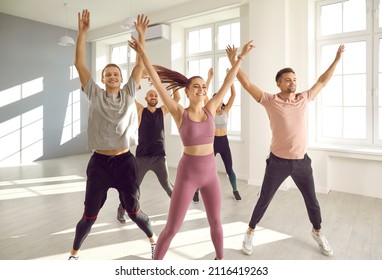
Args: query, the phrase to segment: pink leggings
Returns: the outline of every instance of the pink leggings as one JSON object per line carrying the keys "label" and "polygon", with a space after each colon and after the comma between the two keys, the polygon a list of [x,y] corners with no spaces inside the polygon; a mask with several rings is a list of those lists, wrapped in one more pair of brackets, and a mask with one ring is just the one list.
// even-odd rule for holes
{"label": "pink leggings", "polygon": [[200,188],[201,193],[208,220],[210,227],[210,234],[215,250],[217,259],[223,259],[224,255],[223,248],[223,233],[220,216],[221,204],[221,192],[219,179],[217,173],[215,157],[213,153],[206,156],[195,156],[184,154],[179,162],[176,179],[171,198],[167,222],[163,230],[159,236],[155,250],[154,259],[158,260],[163,259],[169,247],[172,240],[182,224],[188,208],[196,189]]}

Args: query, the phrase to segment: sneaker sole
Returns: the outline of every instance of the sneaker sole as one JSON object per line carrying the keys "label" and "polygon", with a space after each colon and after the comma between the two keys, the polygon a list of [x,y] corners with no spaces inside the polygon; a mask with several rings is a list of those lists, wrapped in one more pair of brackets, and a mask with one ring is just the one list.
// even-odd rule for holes
{"label": "sneaker sole", "polygon": [[320,250],[323,255],[328,256],[328,257],[333,256],[333,251],[327,252],[329,251],[324,250],[320,245]]}
{"label": "sneaker sole", "polygon": [[246,255],[250,255],[253,253],[253,249],[252,251],[248,251],[243,245],[242,248],[242,252]]}

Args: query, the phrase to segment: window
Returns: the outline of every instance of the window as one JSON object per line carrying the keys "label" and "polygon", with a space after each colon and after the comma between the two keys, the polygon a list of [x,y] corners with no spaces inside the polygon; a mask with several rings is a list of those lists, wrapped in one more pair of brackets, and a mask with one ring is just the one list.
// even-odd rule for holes
{"label": "window", "polygon": [[69,92],[67,108],[62,133],[60,145],[61,145],[71,140],[81,133],[81,114],[80,105],[81,107],[80,98],[81,93],[79,89]]}
{"label": "window", "polygon": [[[232,67],[226,55],[225,49],[227,45],[235,45],[235,47],[240,47],[240,21],[237,19],[235,20],[226,21],[186,30],[186,76],[189,77],[196,75],[202,76],[206,81],[208,77],[208,72],[211,67],[214,69],[214,77],[210,84],[208,91],[208,96],[210,99],[222,84],[226,75],[226,69]],[[228,127],[228,132],[229,136],[240,136],[241,130],[241,112],[240,108],[241,102],[240,93],[241,87],[239,83],[235,82],[236,97],[230,112]],[[231,95],[228,91],[223,102],[226,103]],[[172,133],[177,133],[174,128]],[[171,126],[175,128],[176,126]]]}
{"label": "window", "polygon": [[360,146],[358,145],[380,148],[382,144],[382,90],[378,90],[380,81],[382,82],[382,25],[379,8],[380,0],[361,0],[333,1],[326,0],[317,2],[317,51],[318,55],[317,66],[318,75],[323,73],[333,60],[340,44],[345,44],[345,52],[330,81],[318,97],[316,102],[317,110],[317,142]]}

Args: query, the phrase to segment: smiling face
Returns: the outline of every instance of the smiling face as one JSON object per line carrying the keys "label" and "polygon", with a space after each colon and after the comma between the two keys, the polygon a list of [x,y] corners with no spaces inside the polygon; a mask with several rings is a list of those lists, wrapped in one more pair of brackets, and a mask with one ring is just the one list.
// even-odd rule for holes
{"label": "smiling face", "polygon": [[105,85],[106,89],[107,92],[112,93],[117,93],[119,92],[122,81],[122,77],[120,68],[116,66],[106,66],[103,71],[102,80],[102,81]]}
{"label": "smiling face", "polygon": [[148,106],[151,107],[156,107],[158,103],[158,93],[154,90],[149,90],[146,95],[145,99],[147,103]]}
{"label": "smiling face", "polygon": [[291,94],[291,93],[295,93],[297,85],[296,81],[297,81],[295,74],[291,72],[286,73],[282,74],[277,83],[277,86],[280,88],[281,92]]}
{"label": "smiling face", "polygon": [[191,103],[192,102],[199,102],[204,100],[206,95],[207,85],[206,87],[206,82],[200,77],[195,77],[190,79],[190,81],[188,85],[185,89],[185,91]]}

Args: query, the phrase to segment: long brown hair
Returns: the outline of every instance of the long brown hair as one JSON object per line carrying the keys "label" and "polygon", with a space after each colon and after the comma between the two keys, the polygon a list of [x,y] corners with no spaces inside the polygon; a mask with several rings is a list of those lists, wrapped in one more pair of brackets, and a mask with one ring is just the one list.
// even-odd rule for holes
{"label": "long brown hair", "polygon": [[153,65],[154,68],[158,74],[158,75],[160,79],[163,84],[168,84],[166,87],[167,90],[172,90],[176,91],[182,88],[188,88],[191,83],[193,79],[198,78],[204,79],[202,77],[198,76],[194,76],[190,78],[185,77],[184,75],[178,72],[159,65]]}

